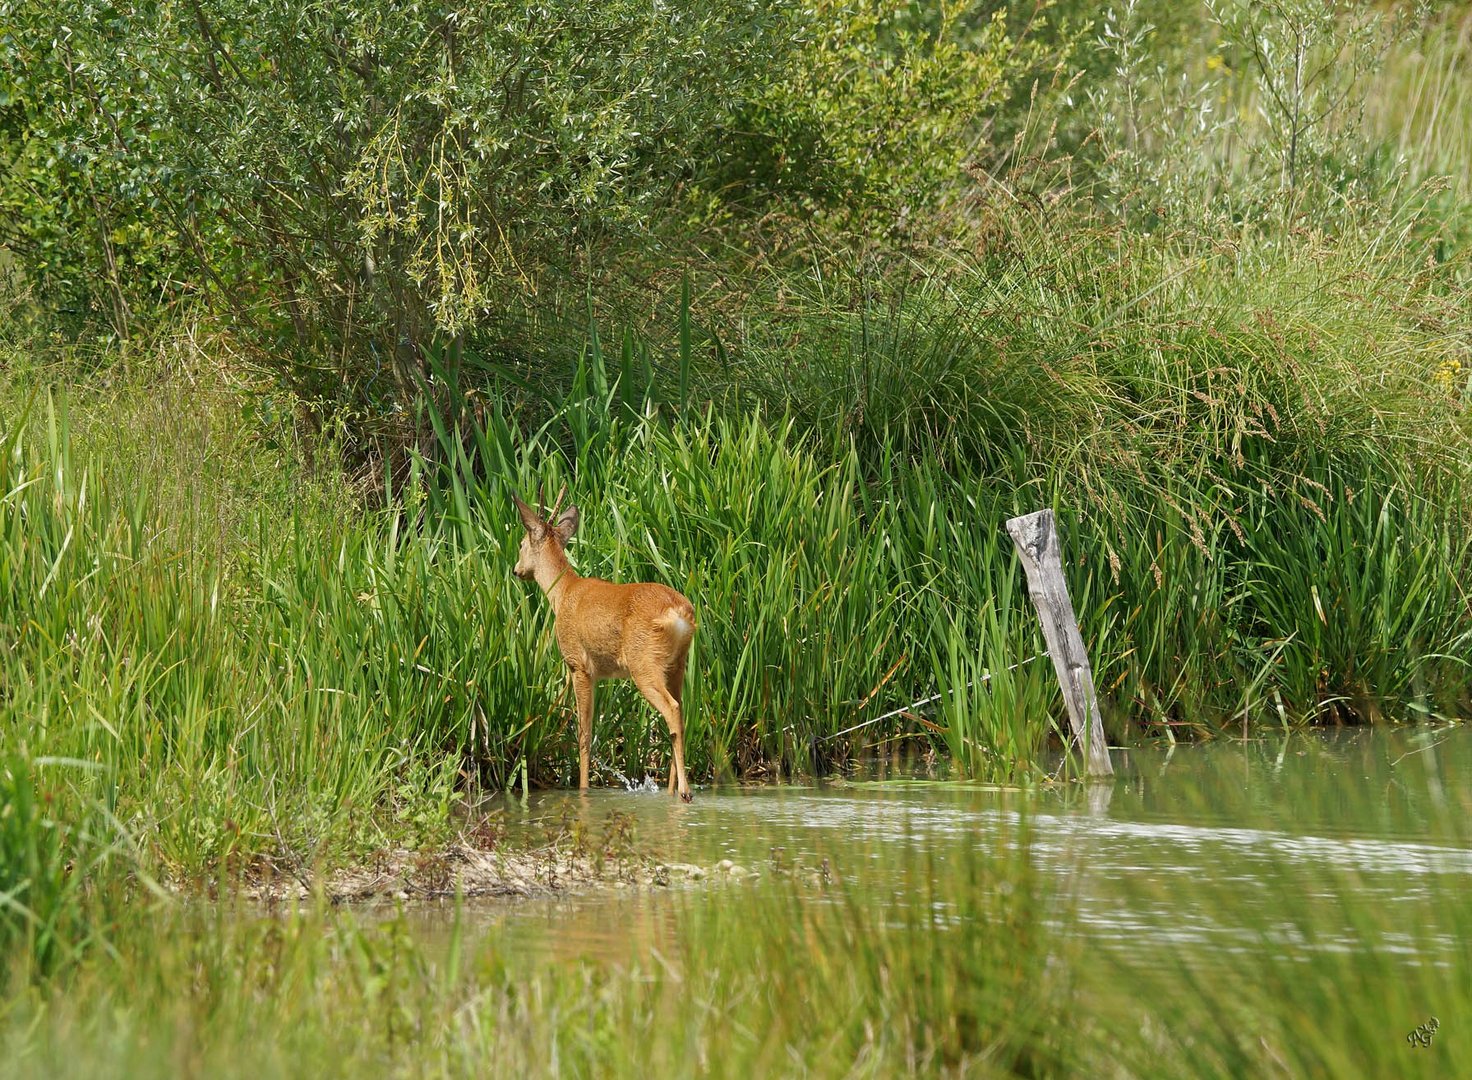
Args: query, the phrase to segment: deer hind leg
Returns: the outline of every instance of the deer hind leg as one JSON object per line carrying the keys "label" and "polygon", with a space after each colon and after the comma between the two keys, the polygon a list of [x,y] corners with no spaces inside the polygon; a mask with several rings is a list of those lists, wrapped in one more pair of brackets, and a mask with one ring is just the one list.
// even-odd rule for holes
{"label": "deer hind leg", "polygon": [[[672,745],[672,758],[669,781],[669,792],[674,794],[677,776],[682,784],[684,782],[683,767],[684,732],[683,713],[683,686],[686,667],[686,654],[682,652],[677,658],[672,661],[666,673],[665,682],[665,689],[673,700],[679,719],[678,751]],[[688,795],[688,787],[683,789]],[[672,727],[672,743],[674,733]]]}
{"label": "deer hind leg", "polygon": [[692,799],[684,766],[684,730],[682,708],[678,696],[672,693],[664,680],[653,678],[640,678],[635,681],[641,693],[665,719],[671,734],[674,763],[671,782],[676,785],[680,797],[687,802]]}
{"label": "deer hind leg", "polygon": [[584,790],[589,789],[589,780],[594,700],[594,680],[585,672],[573,670],[571,675],[577,706],[578,720],[579,774],[579,789]]}

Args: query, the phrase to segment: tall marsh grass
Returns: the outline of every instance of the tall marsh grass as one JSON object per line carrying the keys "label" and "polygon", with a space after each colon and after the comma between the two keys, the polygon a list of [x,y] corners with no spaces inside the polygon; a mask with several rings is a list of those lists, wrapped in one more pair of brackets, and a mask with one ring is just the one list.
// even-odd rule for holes
{"label": "tall marsh grass", "polygon": [[[509,575],[519,537],[509,492],[571,479],[587,525],[571,553],[582,571],[618,579],[662,578],[700,598],[701,635],[687,691],[692,763],[698,774],[825,769],[856,745],[831,734],[936,681],[927,670],[958,606],[983,612],[998,539],[932,512],[927,521],[901,522],[859,484],[854,459],[826,466],[784,429],[712,415],[674,428],[650,418],[611,421],[569,457],[549,435],[531,440],[505,473],[456,475],[433,508],[413,493],[389,510],[343,516],[309,499],[258,511],[227,552],[190,546],[151,510],[148,485],[74,453],[65,399],[39,399],[10,418],[3,447],[3,530],[6,744],[29,756],[66,756],[94,767],[78,784],[92,794],[115,785],[118,810],[175,873],[216,865],[249,869],[263,852],[287,870],[405,834],[441,835],[466,788],[508,786],[523,768],[540,784],[570,781],[571,710],[542,600]],[[605,691],[595,753],[603,778],[663,769],[667,738],[633,694],[615,686]],[[984,766],[1001,775],[1028,768],[1042,748],[1046,716],[998,720],[1010,752]],[[977,572],[954,582],[905,551],[917,533],[970,559]],[[998,661],[1019,651],[1029,630],[1008,621],[980,642]],[[493,427],[478,452],[513,433]]]}
{"label": "tall marsh grass", "polygon": [[[571,782],[572,709],[541,597],[509,575],[520,533],[509,495],[566,483],[585,513],[570,553],[580,572],[617,580],[662,579],[695,598],[701,626],[686,688],[690,763],[697,777],[825,772],[882,741],[941,749],[971,774],[1011,782],[1050,770],[1060,703],[1047,663],[1019,664],[1044,650],[1002,521],[1046,505],[1060,512],[1069,579],[1113,733],[1456,713],[1469,699],[1467,419],[1458,388],[1432,378],[1448,315],[1435,290],[1396,294],[1400,277],[1325,245],[1309,257],[1250,250],[1202,263],[1171,245],[1082,236],[1035,274],[938,276],[879,310],[809,310],[786,359],[755,338],[724,369],[680,370],[688,407],[660,406],[628,385],[637,366],[588,342],[571,397],[530,430],[514,390],[495,396],[433,466],[420,460],[380,509],[354,509],[297,465],[241,468],[245,490],[203,474],[189,498],[189,469],[127,459],[104,421],[86,420],[75,438],[66,394],[7,405],[0,528],[7,744],[100,766],[83,788],[116,785],[119,811],[175,871],[272,859],[287,870],[408,835],[442,836],[467,789]],[[604,684],[593,760],[602,780],[663,773],[668,735],[628,686]],[[825,356],[871,381],[823,396]],[[195,421],[191,437],[204,461],[231,425]],[[1090,274],[1104,243],[1124,244],[1106,275]]]}
{"label": "tall marsh grass", "polygon": [[[1464,291],[1457,266],[1417,263],[1421,246],[1408,222],[1363,223],[1341,237],[1305,230],[1288,245],[1246,227],[1207,239],[1187,229],[1150,235],[1073,220],[1061,211],[1057,220],[997,226],[996,252],[950,257],[949,271],[896,280],[847,280],[831,270],[819,290],[803,293],[784,278],[783,317],[753,321],[717,387],[732,398],[791,414],[813,437],[849,447],[872,486],[922,513],[932,498],[973,527],[1051,503],[1062,513],[1085,632],[1105,670],[1096,681],[1137,717],[1157,723],[1215,723],[1281,700],[1286,716],[1372,719],[1405,706],[1456,711],[1468,685],[1462,665],[1472,607],[1462,585],[1468,561],[1469,486]],[[1003,545],[982,596],[1011,597],[1000,573],[1009,553]],[[946,576],[965,576],[964,564],[950,563]],[[928,536],[914,550],[936,550]]]}

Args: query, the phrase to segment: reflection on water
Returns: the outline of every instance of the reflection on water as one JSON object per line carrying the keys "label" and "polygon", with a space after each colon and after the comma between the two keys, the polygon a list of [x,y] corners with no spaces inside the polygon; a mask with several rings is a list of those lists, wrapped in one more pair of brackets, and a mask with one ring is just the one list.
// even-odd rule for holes
{"label": "reflection on water", "polygon": [[[626,815],[638,848],[669,861],[710,866],[727,858],[762,875],[664,890],[611,890],[550,901],[473,901],[463,915],[470,937],[493,931],[506,948],[543,962],[597,955],[657,963],[679,950],[681,920],[694,904],[741,904],[791,870],[829,865],[854,893],[878,905],[901,904],[924,895],[915,878],[974,845],[1013,842],[1026,818],[1031,862],[1071,901],[1065,930],[1113,948],[1262,948],[1265,939],[1283,949],[1417,951],[1434,962],[1461,959],[1463,947],[1452,934],[1437,931],[1433,899],[1471,886],[1472,845],[1463,825],[1472,802],[1472,736],[1462,728],[1309,733],[1255,741],[1138,749],[1119,754],[1117,782],[1103,791],[1076,785],[1025,792],[958,782],[854,779],[803,786],[726,787],[700,791],[691,805],[648,791],[545,792],[492,804],[512,839],[540,838],[576,822],[593,841]],[[1366,931],[1341,905],[1348,888],[1405,931]],[[427,935],[447,928],[452,906],[420,908],[412,916]],[[1293,914],[1280,914],[1286,889],[1294,895]],[[1311,928],[1301,923],[1305,909],[1314,912]]]}

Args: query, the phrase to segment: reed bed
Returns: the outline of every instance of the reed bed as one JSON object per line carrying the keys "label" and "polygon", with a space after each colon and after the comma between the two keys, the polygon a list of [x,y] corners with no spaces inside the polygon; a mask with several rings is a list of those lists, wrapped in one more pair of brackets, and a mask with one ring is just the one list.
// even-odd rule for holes
{"label": "reed bed", "polygon": [[[742,347],[744,373],[679,365],[689,402],[671,407],[653,370],[634,394],[629,356],[607,357],[591,333],[569,398],[532,428],[525,398],[509,390],[382,495],[354,502],[287,447],[225,421],[241,404],[227,396],[181,425],[122,403],[168,396],[146,377],[122,392],[10,394],[0,468],[6,741],[24,757],[87,762],[65,785],[115,811],[175,875],[275,858],[310,866],[406,836],[442,837],[467,792],[572,781],[572,712],[542,599],[508,573],[521,535],[509,495],[568,484],[585,522],[570,551],[579,571],[616,580],[661,579],[695,598],[701,624],[687,686],[690,764],[696,777],[821,775],[882,744],[942,753],[968,774],[1011,783],[1058,770],[1059,698],[1024,589],[1002,522],[1012,515],[1052,505],[1063,523],[1070,581],[1114,736],[1455,714],[1469,697],[1466,427],[1459,386],[1435,379],[1442,299],[1433,292],[1348,306],[1331,291],[1354,273],[1327,243],[1312,260],[1178,266],[1164,241],[1131,260],[1123,295],[1150,298],[1141,314],[1061,318],[1099,284],[1058,264],[1053,278],[989,282],[978,272],[870,314],[814,309],[802,316],[805,338],[855,350],[848,367],[906,363],[851,400],[811,388],[823,352],[801,358],[790,379],[761,340]],[[628,686],[604,685],[594,756],[601,782],[663,775],[668,736]],[[173,431],[174,451],[141,453],[144,423]]]}
{"label": "reed bed", "polygon": [[[83,764],[42,771],[80,807],[111,813],[167,875],[255,872],[264,858],[310,867],[406,837],[443,837],[458,803],[481,789],[571,781],[572,710],[540,597],[509,575],[519,532],[509,495],[566,483],[585,514],[571,556],[588,575],[665,581],[694,598],[701,623],[686,689],[690,767],[698,779],[823,774],[882,746],[937,754],[974,776],[1015,783],[1069,772],[1055,687],[1002,521],[1050,505],[1062,521],[1070,581],[1113,737],[1461,714],[1472,692],[1467,660],[1472,623],[1466,255],[1450,238],[1429,247],[1442,204],[1398,192],[1277,218],[1203,216],[1148,223],[1100,212],[1056,174],[1019,167],[1010,193],[987,189],[955,199],[935,238],[878,261],[840,249],[807,267],[761,262],[734,284],[696,262],[636,326],[589,325],[542,356],[440,349],[426,389],[438,438],[386,455],[377,482],[355,491],[333,467],[341,447],[395,418],[318,415],[235,356],[225,335],[111,347],[46,367],[56,348],[8,324],[0,418],[0,741],[23,778],[43,759]],[[1452,20],[1385,60],[1374,127],[1434,175],[1455,159],[1466,24]],[[600,783],[662,774],[667,734],[629,687],[604,686],[594,756]]]}

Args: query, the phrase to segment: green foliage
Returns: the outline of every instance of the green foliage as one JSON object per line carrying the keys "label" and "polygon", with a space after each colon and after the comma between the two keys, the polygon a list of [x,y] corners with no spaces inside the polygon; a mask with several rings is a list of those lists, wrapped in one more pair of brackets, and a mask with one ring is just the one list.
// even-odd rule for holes
{"label": "green foliage", "polygon": [[[99,315],[115,336],[126,339],[166,300],[177,297],[198,269],[170,219],[160,213],[170,175],[160,169],[147,149],[156,137],[149,116],[131,106],[146,99],[149,87],[116,44],[125,21],[118,10],[91,6],[66,13],[78,17],[68,25],[58,21],[58,11],[38,3],[7,4],[0,36],[0,246],[7,250],[38,300],[74,328]],[[116,52],[116,81],[105,85],[92,78],[88,48],[100,48],[103,41]]]}
{"label": "green foliage", "polygon": [[[207,5],[21,5],[3,41],[16,70],[6,87],[5,148],[19,163],[6,182],[6,198],[28,210],[14,225],[18,252],[39,275],[108,270],[123,306],[133,275],[115,250],[140,251],[149,228],[189,253],[169,268],[228,314],[299,391],[359,408],[364,429],[382,428],[415,400],[429,351],[440,340],[479,326],[496,338],[558,271],[602,250],[610,238],[641,234],[652,214],[693,171],[776,41],[774,17],[725,0],[665,10],[638,3],[474,6],[444,9],[367,2],[354,6],[231,0]],[[83,229],[88,184],[100,189],[93,217],[102,251],[88,248]],[[132,216],[114,221],[108,210],[126,203]],[[46,253],[63,242],[71,246],[55,261]]]}
{"label": "green foliage", "polygon": [[918,224],[942,196],[955,190],[985,134],[985,121],[1024,78],[1058,57],[1026,36],[1033,26],[1009,27],[1006,10],[963,0],[951,0],[935,5],[886,5],[867,0],[821,0],[797,10],[792,31],[801,44],[788,70],[759,88],[735,119],[736,144],[726,166],[737,193],[722,193],[759,213],[778,207],[799,215],[820,214],[840,227],[871,235],[899,235]]}
{"label": "green foliage", "polygon": [[1018,27],[969,3],[884,11],[870,2],[753,5],[727,0],[664,8],[635,3],[525,5],[509,3],[432,10],[368,0],[355,4],[225,2],[108,7],[70,0],[59,8],[20,4],[0,45],[10,63],[1,92],[0,150],[8,161],[0,202],[10,213],[5,240],[45,298],[72,290],[125,336],[161,302],[191,297],[228,319],[262,362],[305,399],[343,405],[357,436],[404,435],[416,422],[422,378],[447,353],[463,356],[453,393],[487,383],[487,374],[565,337],[557,313],[594,281],[636,286],[652,234],[685,253],[691,244],[665,224],[694,221],[741,238],[746,223],[773,212],[793,221],[821,209],[837,227],[889,234],[955,188],[991,110],[1049,55]]}
{"label": "green foliage", "polygon": [[115,885],[116,864],[132,864],[126,839],[103,805],[78,796],[67,776],[93,771],[96,763],[54,758],[32,758],[11,743],[0,760],[0,966],[0,990],[8,989],[7,980],[45,979],[79,962],[91,948],[104,943],[105,919],[98,916],[97,892]]}

